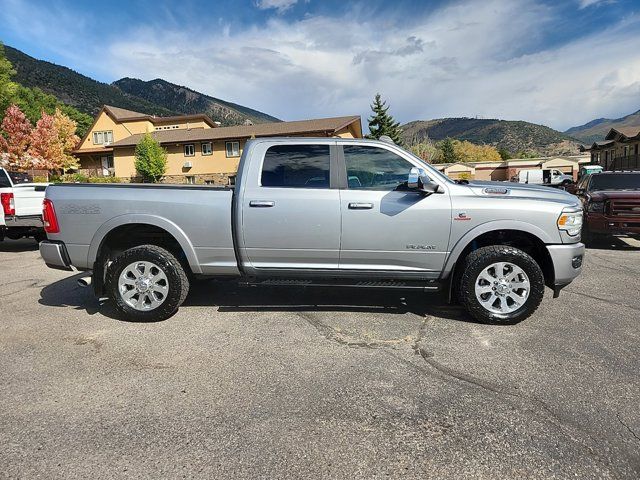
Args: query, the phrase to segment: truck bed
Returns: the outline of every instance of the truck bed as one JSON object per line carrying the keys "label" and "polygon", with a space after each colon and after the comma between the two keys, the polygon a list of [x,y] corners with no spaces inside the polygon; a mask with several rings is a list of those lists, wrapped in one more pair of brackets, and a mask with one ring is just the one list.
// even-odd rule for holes
{"label": "truck bed", "polygon": [[171,234],[181,245],[194,272],[205,274],[233,274],[238,272],[232,237],[232,205],[233,189],[226,187],[186,185],[131,184],[58,184],[47,187],[47,198],[53,201],[61,233],[48,235],[50,240],[64,242],[71,262],[75,267],[91,269],[102,240],[108,232],[119,226],[143,223],[159,227]]}

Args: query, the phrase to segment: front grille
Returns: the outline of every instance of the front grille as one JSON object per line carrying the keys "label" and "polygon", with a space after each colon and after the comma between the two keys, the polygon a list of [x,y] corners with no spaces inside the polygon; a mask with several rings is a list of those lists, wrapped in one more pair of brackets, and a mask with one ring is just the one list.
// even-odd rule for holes
{"label": "front grille", "polygon": [[636,217],[640,217],[640,199],[620,199],[616,200],[609,200],[607,207],[607,211],[613,216]]}

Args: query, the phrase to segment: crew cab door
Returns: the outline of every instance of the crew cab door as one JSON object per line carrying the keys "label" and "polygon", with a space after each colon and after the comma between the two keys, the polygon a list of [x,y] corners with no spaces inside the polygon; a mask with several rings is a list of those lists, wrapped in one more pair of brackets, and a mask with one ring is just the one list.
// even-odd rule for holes
{"label": "crew cab door", "polygon": [[381,271],[405,274],[420,274],[427,278],[438,276],[442,270],[447,252],[451,225],[451,206],[449,194],[445,186],[441,185],[442,193],[428,195],[415,191],[401,190],[412,167],[425,168],[420,163],[403,157],[391,147],[346,144],[338,146],[338,157],[346,179],[346,188],[340,190],[340,200],[342,220],[342,228],[340,258],[340,270],[362,272]]}
{"label": "crew cab door", "polygon": [[255,273],[273,270],[338,269],[340,238],[340,195],[332,180],[333,165],[335,161],[335,142],[305,143],[297,141],[290,144],[279,144],[259,143],[252,152],[252,164],[247,173],[239,182],[245,186],[241,201],[243,251]]}

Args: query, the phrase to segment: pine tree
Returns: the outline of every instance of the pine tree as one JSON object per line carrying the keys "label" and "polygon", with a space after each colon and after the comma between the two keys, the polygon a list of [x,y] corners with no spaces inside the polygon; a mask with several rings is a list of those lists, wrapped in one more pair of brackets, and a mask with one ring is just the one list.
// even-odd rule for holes
{"label": "pine tree", "polygon": [[396,123],[394,119],[388,112],[389,108],[386,104],[386,101],[381,100],[381,96],[378,92],[371,107],[374,114],[368,120],[370,133],[366,138],[378,139],[384,135],[389,136],[395,143],[399,145],[402,143],[401,138],[401,130],[397,121]]}
{"label": "pine tree", "polygon": [[144,181],[153,183],[158,182],[165,173],[167,164],[167,153],[155,139],[148,133],[140,140],[135,149],[135,168]]}
{"label": "pine tree", "polygon": [[443,163],[456,163],[457,159],[453,142],[451,138],[447,137],[440,143],[439,147],[442,151],[442,155]]}

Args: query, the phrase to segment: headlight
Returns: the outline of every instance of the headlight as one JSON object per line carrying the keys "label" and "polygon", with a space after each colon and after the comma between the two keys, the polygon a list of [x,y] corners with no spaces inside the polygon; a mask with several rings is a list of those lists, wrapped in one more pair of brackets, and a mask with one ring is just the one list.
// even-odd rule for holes
{"label": "headlight", "polygon": [[588,212],[604,213],[604,202],[600,201],[595,201],[597,202],[589,202],[587,208]]}
{"label": "headlight", "polygon": [[559,230],[563,230],[567,232],[570,236],[574,236],[579,234],[581,230],[582,226],[583,215],[582,211],[563,211],[557,221],[557,225]]}

